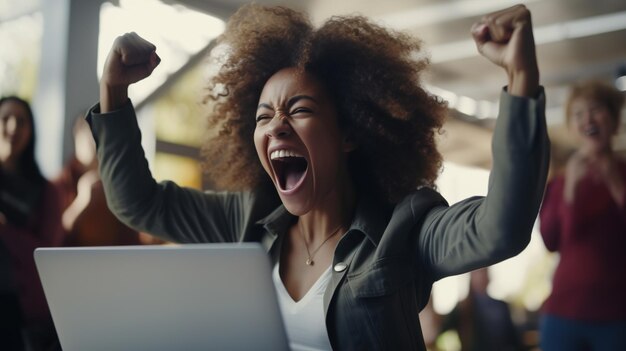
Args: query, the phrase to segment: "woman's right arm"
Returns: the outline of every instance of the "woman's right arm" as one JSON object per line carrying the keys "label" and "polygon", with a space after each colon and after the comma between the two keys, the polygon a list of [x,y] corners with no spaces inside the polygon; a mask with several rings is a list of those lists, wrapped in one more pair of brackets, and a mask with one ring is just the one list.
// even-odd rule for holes
{"label": "woman's right arm", "polygon": [[141,144],[141,136],[132,104],[127,95],[128,86],[150,75],[160,60],[156,54],[155,46],[131,32],[117,38],[108,56],[100,84],[100,104],[91,109],[87,117],[97,146],[99,169],[109,208],[120,220],[136,230],[149,233],[173,242],[204,242],[237,241],[244,225],[246,208],[250,208],[254,194],[210,194],[178,186],[172,182],[156,183],[151,174]]}

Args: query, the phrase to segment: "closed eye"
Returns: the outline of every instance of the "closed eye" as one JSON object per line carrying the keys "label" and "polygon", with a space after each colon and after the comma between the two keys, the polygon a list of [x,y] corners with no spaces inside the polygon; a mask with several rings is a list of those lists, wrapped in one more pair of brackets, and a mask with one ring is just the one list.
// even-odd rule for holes
{"label": "closed eye", "polygon": [[264,120],[269,119],[272,117],[267,114],[263,114],[256,117],[256,123],[258,123]]}
{"label": "closed eye", "polygon": [[312,111],[310,109],[302,107],[298,107],[290,112],[290,115],[299,114],[307,113],[311,113]]}

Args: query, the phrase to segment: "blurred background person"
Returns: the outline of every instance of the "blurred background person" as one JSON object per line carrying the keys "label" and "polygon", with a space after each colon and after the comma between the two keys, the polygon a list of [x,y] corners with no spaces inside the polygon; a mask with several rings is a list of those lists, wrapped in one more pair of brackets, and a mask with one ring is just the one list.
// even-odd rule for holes
{"label": "blurred background person", "polygon": [[580,142],[578,148],[569,158],[564,171],[549,183],[540,214],[542,236],[547,250],[560,253],[560,259],[553,278],[552,292],[544,304],[541,325],[541,346],[544,351],[563,350],[626,350],[626,301],[623,296],[626,289],[626,217],[625,198],[626,162],[618,157],[613,150],[612,139],[618,130],[624,97],[618,90],[609,85],[599,82],[584,82],[572,87],[566,106],[566,119],[568,126]]}
{"label": "blurred background person", "polygon": [[77,116],[73,124],[72,133],[74,145],[74,154],[64,166],[61,172],[53,182],[59,187],[61,194],[61,201],[63,210],[67,209],[77,197],[79,179],[88,172],[97,170],[97,160],[95,157],[95,146],[88,130],[85,134],[82,118],[82,116]]}
{"label": "blurred background person", "polygon": [[441,321],[441,316],[435,311],[433,303],[433,298],[431,293],[427,304],[419,313],[419,318],[425,345],[428,351],[438,351],[437,343],[437,339],[439,332]]}
{"label": "blurred background person", "polygon": [[[5,350],[14,350],[19,351],[24,349],[21,334],[21,311],[19,305],[18,293],[12,275],[12,271],[11,262],[8,251],[0,239],[0,333],[0,349]],[[0,220],[0,234],[2,231],[3,223],[6,223],[6,218],[2,217]]]}
{"label": "blurred background person", "polygon": [[143,235],[120,222],[111,212],[108,208],[99,174],[95,143],[88,125],[84,120],[82,115],[75,119],[73,130],[74,146],[74,154],[64,167],[61,173],[54,181],[61,191],[63,216],[62,221],[66,234],[64,245],[69,246],[137,245],[152,242],[152,236],[145,234]]}
{"label": "blurred background person", "polygon": [[489,275],[487,267],[470,272],[470,287],[468,295],[464,300],[460,301],[457,305],[448,315],[444,316],[441,322],[440,333],[451,330],[457,331],[462,351],[515,351],[524,349],[520,336],[513,322],[508,304],[504,301],[495,299],[488,295],[487,290],[489,283]]}
{"label": "blurred background person", "polygon": [[0,98],[0,245],[2,246],[0,262],[6,262],[8,266],[8,282],[0,283],[13,288],[17,296],[20,317],[16,320],[14,325],[20,325],[27,350],[55,350],[58,346],[58,341],[33,258],[33,252],[36,247],[57,246],[61,243],[63,234],[59,198],[56,188],[42,176],[34,157],[35,133],[33,113],[27,102],[15,96]]}

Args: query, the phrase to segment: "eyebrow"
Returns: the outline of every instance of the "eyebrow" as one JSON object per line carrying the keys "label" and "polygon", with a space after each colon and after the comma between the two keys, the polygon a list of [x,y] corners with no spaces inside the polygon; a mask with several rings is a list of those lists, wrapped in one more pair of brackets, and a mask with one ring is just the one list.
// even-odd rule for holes
{"label": "eyebrow", "polygon": [[306,100],[310,100],[315,103],[317,104],[318,103],[316,99],[311,96],[305,95],[298,95],[291,97],[288,101],[288,107],[290,107],[294,105],[297,102],[304,99]]}
{"label": "eyebrow", "polygon": [[[290,98],[287,103],[287,106],[290,107],[292,106],[297,102],[304,99],[312,101],[317,104],[319,104],[317,100],[311,96],[307,95],[297,95]],[[275,109],[273,107],[266,103],[260,103],[257,108],[257,110],[261,108],[266,108],[271,110]]]}
{"label": "eyebrow", "polygon": [[260,103],[257,108],[257,110],[261,108],[266,108],[272,110],[273,110],[273,106],[272,108],[269,104],[265,103]]}

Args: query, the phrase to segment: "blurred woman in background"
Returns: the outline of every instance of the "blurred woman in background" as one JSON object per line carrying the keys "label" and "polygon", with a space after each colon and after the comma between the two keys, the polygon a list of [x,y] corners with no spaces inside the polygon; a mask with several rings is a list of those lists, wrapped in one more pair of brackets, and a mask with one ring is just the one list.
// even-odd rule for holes
{"label": "blurred woman in background", "polygon": [[573,87],[566,105],[566,118],[569,127],[580,140],[579,147],[568,160],[564,172],[549,183],[540,216],[542,237],[548,250],[560,253],[560,261],[554,275],[552,292],[544,306],[544,316],[541,328],[541,346],[544,351],[563,350],[626,350],[626,302],[623,296],[626,289],[626,257],[623,252],[626,247],[626,162],[618,157],[613,150],[612,139],[618,130],[624,97],[617,89],[599,82],[585,82]]}
{"label": "blurred woman in background", "polygon": [[[20,98],[12,96],[0,99],[0,256],[0,262],[5,262],[5,276],[0,286],[4,286],[7,296],[16,296],[19,303],[19,311],[14,311],[14,326],[18,326],[25,339],[26,350],[53,350],[59,345],[44,294],[36,269],[33,254],[34,249],[38,247],[59,245],[63,235],[59,197],[56,188],[42,176],[34,157],[35,137],[34,118],[29,104]],[[6,319],[4,308],[0,314]],[[4,336],[0,342],[5,343]],[[7,344],[0,344],[4,348]]]}
{"label": "blurred woman in background", "polygon": [[[88,125],[82,115],[75,120],[73,131],[74,143],[74,156],[70,159],[54,182],[60,190],[62,207],[62,222],[66,233],[63,246],[98,246],[121,245],[136,245],[143,244],[139,233],[120,222],[111,212],[107,206],[103,188],[98,171],[98,164],[96,156],[96,147]],[[143,236],[145,243],[149,243],[152,237],[147,234]]]}

